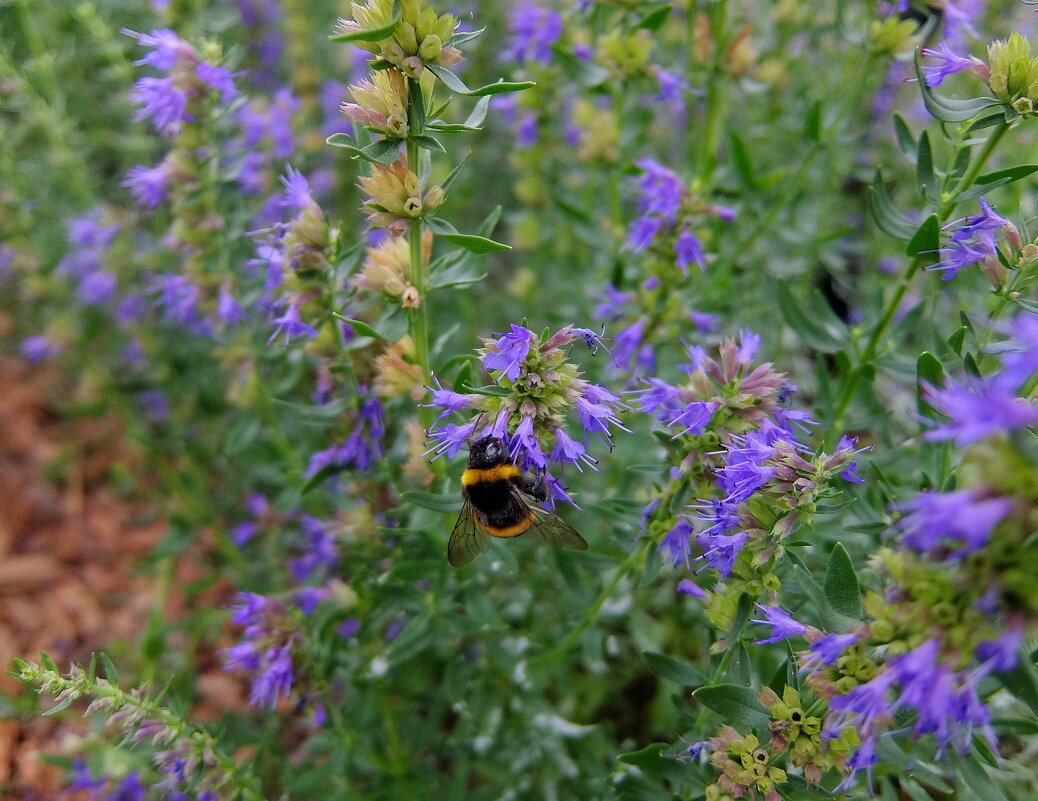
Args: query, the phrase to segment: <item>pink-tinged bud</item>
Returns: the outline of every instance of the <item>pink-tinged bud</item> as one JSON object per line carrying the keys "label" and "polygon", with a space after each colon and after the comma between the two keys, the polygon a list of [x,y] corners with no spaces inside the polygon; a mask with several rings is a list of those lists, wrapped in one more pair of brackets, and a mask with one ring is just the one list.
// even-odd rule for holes
{"label": "pink-tinged bud", "polygon": [[987,255],[980,264],[980,268],[984,275],[988,277],[994,287],[999,288],[1005,285],[1008,277],[1008,271],[1004,265],[999,260],[997,255]]}
{"label": "pink-tinged bud", "polygon": [[353,103],[342,103],[339,111],[349,118],[360,123],[383,129],[388,128],[388,120],[386,116],[374,110],[364,108],[357,104]]}
{"label": "pink-tinged bud", "polygon": [[1023,246],[1019,231],[1013,223],[1007,221],[1002,228],[1003,235],[1012,248],[1017,251],[1021,250]]}
{"label": "pink-tinged bud", "polygon": [[416,309],[420,307],[421,303],[421,298],[416,288],[412,286],[407,288],[404,292],[401,298],[401,304],[403,308],[412,308]]}
{"label": "pink-tinged bud", "polygon": [[969,58],[971,65],[969,69],[981,79],[986,82],[990,79],[991,71],[987,64],[974,56],[970,56]]}
{"label": "pink-tinged bud", "polygon": [[459,63],[465,58],[462,53],[458,48],[452,47],[443,47],[439,56],[439,65],[447,67]]}
{"label": "pink-tinged bud", "polygon": [[403,59],[401,67],[402,72],[410,78],[418,79],[424,69],[424,64],[419,56],[410,56]]}

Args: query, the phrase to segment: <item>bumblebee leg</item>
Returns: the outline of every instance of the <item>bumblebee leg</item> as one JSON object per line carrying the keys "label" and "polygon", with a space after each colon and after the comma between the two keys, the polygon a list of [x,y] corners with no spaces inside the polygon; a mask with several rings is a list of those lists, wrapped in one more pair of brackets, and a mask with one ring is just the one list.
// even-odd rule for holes
{"label": "bumblebee leg", "polygon": [[524,493],[535,499],[540,503],[544,503],[548,500],[549,494],[549,489],[542,473],[535,473],[531,475],[523,475],[512,479],[516,486]]}

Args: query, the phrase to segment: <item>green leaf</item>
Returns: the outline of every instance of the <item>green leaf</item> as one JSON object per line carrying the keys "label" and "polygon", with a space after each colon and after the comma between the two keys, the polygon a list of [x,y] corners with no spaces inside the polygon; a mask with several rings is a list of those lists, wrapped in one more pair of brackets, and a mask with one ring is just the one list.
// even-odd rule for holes
{"label": "green leaf", "polygon": [[65,697],[54,706],[43,712],[42,716],[46,717],[58,714],[60,712],[68,708],[76,699],[72,697]]}
{"label": "green leaf", "polygon": [[644,29],[652,31],[656,31],[662,26],[672,9],[672,5],[665,5],[651,11],[635,24],[635,29]]}
{"label": "green leaf", "polygon": [[757,179],[745,143],[736,131],[732,129],[729,136],[729,155],[735,172],[746,187],[751,190],[757,189]]}
{"label": "green leaf", "polygon": [[819,142],[821,133],[822,109],[822,104],[820,100],[816,100],[809,109],[804,119],[804,135],[807,140],[815,142]]}
{"label": "green leaf", "polygon": [[834,610],[848,617],[860,619],[863,615],[860,587],[853,564],[847,551],[841,542],[837,542],[830,555],[824,585],[824,590],[827,601]]}
{"label": "green leaf", "polygon": [[458,232],[451,223],[439,217],[433,216],[423,217],[423,220],[427,226],[433,233],[438,235],[447,234],[455,234]]}
{"label": "green leaf", "polygon": [[703,672],[694,666],[682,661],[666,655],[647,650],[642,652],[651,670],[659,676],[685,686],[702,686],[707,679]]}
{"label": "green leaf", "polygon": [[[430,290],[469,285],[479,282],[486,278],[487,272],[486,267],[469,258],[461,257],[455,259],[449,264],[434,272],[430,269],[428,286]],[[450,255],[460,255],[460,252],[456,251]]]}
{"label": "green leaf", "polygon": [[974,186],[957,195],[956,200],[961,201],[971,199],[985,194],[996,188],[1022,179],[1029,176],[1038,170],[1038,164],[1024,164],[978,176]]}
{"label": "green leaf", "polygon": [[443,132],[469,132],[481,130],[489,107],[491,97],[485,96],[478,100],[469,116],[464,123],[458,124],[446,123],[438,120],[427,125],[428,129]]}
{"label": "green leaf", "polygon": [[916,177],[925,197],[934,199],[936,195],[936,177],[934,172],[932,150],[928,132],[924,130],[921,134],[918,142],[916,160]]}
{"label": "green leaf", "polygon": [[418,507],[441,513],[450,514],[460,512],[462,505],[461,496],[436,494],[428,492],[415,490],[402,492],[402,499],[406,502]]}
{"label": "green leaf", "polygon": [[466,43],[475,39],[484,33],[486,29],[485,27],[472,31],[465,31],[453,34],[444,42],[445,46],[457,46]]}
{"label": "green leaf", "polygon": [[358,148],[348,134],[338,133],[327,138],[326,143],[331,146],[345,150],[354,158],[361,158],[370,162],[385,165],[393,164],[399,156],[401,139],[381,138],[362,148]]}
{"label": "green leaf", "polygon": [[484,96],[523,90],[534,86],[535,82],[530,81],[512,82],[507,82],[503,80],[474,89],[470,89],[460,78],[448,69],[439,65],[427,64],[426,68],[431,72],[449,89],[457,94],[469,96]]}
{"label": "green leaf", "polygon": [[719,715],[724,722],[731,725],[740,724],[759,730],[765,728],[771,719],[771,714],[759,701],[756,694],[750,687],[734,684],[721,684],[701,687],[693,692],[692,696],[695,700]]}
{"label": "green leaf", "polygon": [[356,41],[377,42],[390,36],[401,19],[402,15],[402,3],[398,0],[394,4],[394,13],[390,22],[382,26],[376,28],[340,34],[336,34],[329,37],[330,41],[343,42],[352,42]]}
{"label": "green leaf", "polygon": [[510,389],[496,385],[486,385],[477,387],[469,386],[464,386],[461,391],[467,393],[477,394],[486,396],[503,397],[509,397],[514,393]]}
{"label": "green leaf", "polygon": [[906,247],[906,255],[910,257],[918,256],[927,261],[936,261],[938,257],[940,228],[939,220],[937,214],[931,214],[919,227],[913,235]]}
{"label": "green leaf", "polygon": [[[801,339],[808,346],[824,353],[833,353],[841,347],[840,340],[835,337],[819,322],[817,313],[810,312],[796,300],[786,281],[773,281],[774,295],[778,302],[780,311],[785,322]],[[824,300],[820,299],[816,301],[824,304]]]}
{"label": "green leaf", "polygon": [[947,122],[964,122],[978,115],[981,111],[1001,104],[993,97],[977,97],[966,99],[947,98],[939,94],[926,84],[926,80],[921,68],[918,50],[915,56],[915,69],[919,87],[927,110],[937,119]]}
{"label": "green leaf", "polygon": [[633,765],[640,768],[658,771],[662,763],[662,752],[671,747],[669,743],[653,743],[637,751],[622,753],[618,755],[618,759],[624,763]]}
{"label": "green leaf", "polygon": [[342,466],[334,462],[322,466],[321,468],[308,478],[304,482],[300,489],[300,494],[305,495],[309,493],[319,486],[330,477],[344,470]]}
{"label": "green leaf", "polygon": [[928,351],[924,351],[917,360],[917,380],[916,385],[917,407],[919,413],[930,419],[937,419],[939,413],[924,400],[927,385],[938,388],[945,386],[945,373],[943,365],[935,355]]}
{"label": "green leaf", "polygon": [[871,201],[869,205],[870,211],[878,227],[887,234],[899,239],[909,240],[916,230],[916,224],[895,207],[886,189],[881,173],[877,168],[873,182],[870,186]]}
{"label": "green leaf", "polygon": [[99,652],[98,655],[99,660],[104,668],[105,673],[105,677],[111,685],[118,685],[119,679],[118,671],[110,657],[104,652]]}
{"label": "green leaf", "polygon": [[1006,112],[1004,110],[997,113],[982,117],[969,125],[966,132],[971,132],[994,126],[1008,121]]}
{"label": "green leaf", "polygon": [[[439,184],[445,193],[449,191],[460,175],[464,166],[467,162],[472,152],[466,154],[457,164],[448,175],[446,179]],[[426,218],[427,225],[429,222],[430,218]],[[438,220],[440,218],[431,218]]]}
{"label": "green leaf", "polygon": [[332,312],[332,316],[348,324],[358,336],[362,336],[384,341],[397,341],[381,334],[370,325],[363,321],[346,317],[336,312]]}
{"label": "green leaf", "polygon": [[446,149],[438,140],[433,137],[425,135],[417,135],[408,137],[410,141],[414,142],[419,147],[434,152],[446,153]]}
{"label": "green leaf", "polygon": [[962,350],[968,330],[965,326],[961,326],[948,340],[948,344],[954,350],[957,355],[962,355]]}
{"label": "green leaf", "polygon": [[904,154],[908,155],[916,152],[917,146],[916,141],[908,125],[900,114],[894,113],[894,127],[895,135],[899,148]]}
{"label": "green leaf", "polygon": [[452,243],[460,246],[474,253],[481,254],[492,252],[511,250],[511,246],[481,236],[456,233],[444,233],[439,234],[440,238]]}
{"label": "green leaf", "polygon": [[979,801],[1008,801],[1007,797],[991,778],[984,767],[977,760],[975,755],[969,754],[953,761],[956,772],[961,779],[965,789],[973,791],[965,797]]}

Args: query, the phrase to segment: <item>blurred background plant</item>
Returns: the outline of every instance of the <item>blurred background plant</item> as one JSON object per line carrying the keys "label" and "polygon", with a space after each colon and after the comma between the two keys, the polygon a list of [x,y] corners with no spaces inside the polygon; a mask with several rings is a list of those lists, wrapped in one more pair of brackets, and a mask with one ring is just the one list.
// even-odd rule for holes
{"label": "blurred background plant", "polygon": [[[793,798],[870,789],[886,798],[1028,798],[1033,790],[1038,678],[1034,665],[1035,390],[1038,374],[1033,116],[1038,94],[1034,12],[1027,2],[759,3],[711,0],[440,5],[437,1],[42,3],[0,3],[0,272],[3,348],[55,377],[51,405],[61,417],[119,419],[126,451],[106,465],[104,479],[166,532],[137,566],[155,587],[138,640],[104,643],[104,656],[53,637],[43,658],[24,653],[13,674],[40,694],[8,691],[2,709],[11,720],[58,715],[70,733],[48,758],[65,769],[68,786],[95,798]],[[444,552],[458,512],[466,440],[492,432],[506,439],[519,466],[546,474],[558,510],[590,542],[587,553],[497,540],[472,565],[452,569]],[[71,480],[59,459],[50,479]]]}

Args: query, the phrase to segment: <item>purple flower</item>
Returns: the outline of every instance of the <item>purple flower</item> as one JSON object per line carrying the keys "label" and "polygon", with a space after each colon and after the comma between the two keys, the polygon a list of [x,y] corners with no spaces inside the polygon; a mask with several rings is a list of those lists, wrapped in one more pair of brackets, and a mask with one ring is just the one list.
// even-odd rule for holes
{"label": "purple flower", "polygon": [[89,274],[83,278],[77,290],[78,297],[85,305],[99,305],[110,299],[115,294],[117,287],[117,276],[103,270],[98,270]]}
{"label": "purple flower", "polygon": [[895,524],[894,530],[900,532],[902,544],[921,552],[928,552],[943,546],[957,549],[949,553],[949,558],[960,558],[982,547],[987,541],[994,527],[1012,511],[1012,503],[1007,499],[999,498],[979,499],[972,489],[951,492],[924,491],[908,502],[894,505],[894,509],[908,513]]}
{"label": "purple flower", "polygon": [[502,55],[503,59],[516,61],[520,65],[528,61],[534,61],[544,64],[550,63],[552,57],[551,46],[561,36],[563,25],[561,14],[551,9],[541,8],[531,3],[522,2],[513,7],[509,15],[511,37]]}
{"label": "purple flower", "polygon": [[556,443],[549,457],[552,462],[559,463],[569,462],[576,465],[582,473],[581,461],[592,469],[597,470],[597,460],[589,456],[584,445],[572,438],[560,427],[555,430]]}
{"label": "purple flower", "polygon": [[632,225],[623,249],[633,253],[640,252],[650,245],[665,222],[664,218],[653,216],[644,216],[636,219]]}
{"label": "purple flower", "polygon": [[304,515],[301,521],[303,531],[302,554],[290,560],[291,570],[296,581],[302,583],[323,577],[337,568],[339,559],[335,535],[318,520],[310,515]]}
{"label": "purple flower", "polygon": [[66,224],[66,238],[69,244],[75,247],[93,250],[102,249],[108,247],[120,229],[119,224],[102,225],[101,220],[104,215],[103,209],[97,208],[81,216],[69,220]]}
{"label": "purple flower", "polygon": [[696,542],[704,552],[700,558],[705,559],[709,566],[719,571],[722,579],[727,578],[734,566],[735,561],[749,537],[744,531],[728,536],[721,534],[712,534],[705,531],[696,534]]}
{"label": "purple flower", "polygon": [[337,633],[342,639],[347,640],[352,638],[359,630],[361,625],[359,620],[355,618],[348,618],[339,625],[336,630]]}
{"label": "purple flower", "polygon": [[219,293],[215,315],[218,321],[225,325],[231,325],[236,323],[243,319],[244,315],[244,311],[240,305],[230,292],[226,286],[221,286]]}
{"label": "purple flower", "polygon": [[925,400],[934,408],[951,418],[950,422],[924,434],[924,439],[931,440],[953,439],[958,446],[965,446],[1005,430],[1038,424],[1038,409],[1030,402],[1007,391],[996,382],[979,380],[975,389],[954,383],[943,389],[927,388]]}
{"label": "purple flower", "polygon": [[827,635],[810,646],[810,653],[801,660],[800,670],[808,672],[814,671],[823,664],[832,666],[846,649],[858,641],[859,635],[854,633],[844,634],[834,634]]}
{"label": "purple flower", "polygon": [[155,300],[155,304],[163,307],[163,314],[166,319],[183,324],[193,323],[197,318],[197,304],[201,293],[200,289],[185,276],[172,274],[161,274],[154,277],[149,288],[149,292],[159,292],[159,297]]}
{"label": "purple flower", "polygon": [[435,443],[432,447],[427,450],[423,455],[434,453],[434,458],[446,453],[448,459],[452,459],[473,433],[479,420],[475,419],[464,425],[460,426],[449,423],[429,433],[429,440]]}
{"label": "purple flower", "polygon": [[291,302],[283,315],[270,321],[276,328],[267,341],[268,344],[272,343],[281,332],[285,334],[284,344],[287,346],[292,338],[300,336],[305,336],[311,339],[316,338],[318,332],[315,328],[302,322],[300,318],[298,307]]}
{"label": "purple flower", "polygon": [[239,93],[234,84],[234,75],[227,68],[214,66],[202,61],[197,67],[195,71],[198,78],[213,89],[220,92],[222,102],[226,103],[233,99]]}
{"label": "purple flower", "polygon": [[629,394],[637,397],[637,409],[647,414],[655,416],[662,421],[675,414],[681,410],[681,391],[676,387],[670,385],[658,378],[652,377],[646,380],[647,387],[631,391]]}
{"label": "purple flower", "polygon": [[[992,208],[985,198],[981,197],[978,200],[981,210],[978,214],[969,216],[960,221],[964,224],[952,235],[952,242],[966,242],[975,236],[986,232],[990,233],[1009,225],[1009,221],[994,212]],[[988,241],[993,249],[993,240]],[[955,223],[949,223],[946,228]]]}
{"label": "purple flower", "polygon": [[843,781],[832,792],[848,792],[853,789],[855,778],[859,770],[865,768],[870,796],[872,792],[872,769],[877,761],[877,756],[874,751],[874,738],[865,738],[845,765],[852,770]]}
{"label": "purple flower", "polygon": [[286,175],[278,177],[284,188],[283,196],[279,204],[283,207],[301,211],[310,205],[313,201],[309,184],[304,176],[297,170],[293,169],[290,165],[286,165]]}
{"label": "purple flower", "polygon": [[513,463],[518,463],[523,470],[532,466],[540,470],[544,469],[547,464],[547,458],[541,449],[539,441],[533,432],[533,418],[527,415],[523,415],[513,434],[511,441],[511,456]]}
{"label": "purple flower", "polygon": [[442,387],[437,377],[433,375],[436,388],[425,386],[432,394],[432,401],[427,404],[419,404],[423,408],[437,407],[443,409],[434,422],[439,420],[470,405],[473,401],[473,396],[466,394],[458,393]]}
{"label": "purple flower", "polygon": [[120,32],[137,40],[141,46],[153,48],[153,52],[134,62],[135,65],[148,65],[160,70],[169,71],[175,66],[179,57],[193,57],[195,52],[193,47],[170,29],[154,29],[148,34],[139,33],[123,27]]}
{"label": "purple flower", "polygon": [[178,135],[181,122],[186,118],[185,111],[187,96],[185,92],[175,87],[172,78],[142,77],[136,81],[129,97],[132,102],[140,106],[134,117],[134,121],[141,121],[152,117],[156,129],[164,136],[172,138]]}
{"label": "purple flower", "polygon": [[683,579],[678,583],[677,588],[678,591],[684,594],[691,595],[699,599],[704,599],[706,596],[706,592],[691,580],[687,579]]}
{"label": "purple flower", "polygon": [[607,284],[602,294],[596,296],[597,300],[602,301],[594,309],[592,315],[595,319],[606,320],[616,320],[624,314],[619,308],[631,300],[630,293],[618,291],[612,284]]}
{"label": "purple flower", "polygon": [[677,522],[667,533],[657,548],[657,552],[662,552],[670,556],[672,563],[671,567],[676,567],[680,562],[684,562],[686,567],[690,567],[690,555],[693,529],[691,524],[685,516],[679,514]]}
{"label": "purple flower", "polygon": [[806,626],[793,619],[789,614],[780,608],[757,603],[756,607],[764,613],[765,620],[756,619],[749,622],[770,626],[773,628],[771,636],[753,642],[757,645],[766,645],[804,634],[807,630]]}
{"label": "purple flower", "polygon": [[672,73],[657,68],[655,76],[658,83],[659,93],[656,97],[657,101],[665,102],[680,110],[684,109],[684,96],[691,88],[685,79],[678,73]]}
{"label": "purple flower", "polygon": [[120,185],[129,188],[131,194],[138,205],[153,208],[167,197],[168,191],[166,170],[161,165],[151,168],[141,165],[131,167]]}
{"label": "purple flower", "polygon": [[93,797],[99,789],[105,785],[105,780],[102,776],[95,780],[90,769],[81,759],[76,759],[73,763],[69,779],[70,779],[69,790],[88,790]]}
{"label": "purple flower", "polygon": [[293,678],[291,652],[291,644],[280,646],[271,646],[264,654],[253,678],[250,694],[249,705],[273,709],[280,697],[289,698]]}
{"label": "purple flower", "polygon": [[667,426],[684,426],[672,439],[688,434],[699,436],[703,434],[719,404],[715,402],[704,402],[696,401],[688,404],[682,408],[676,409],[674,414],[666,422]]}
{"label": "purple flower", "polygon": [[706,259],[700,241],[694,234],[686,230],[682,230],[675,243],[675,251],[677,258],[677,264],[687,275],[687,266],[694,261],[704,272],[706,268]]}
{"label": "purple flower", "polygon": [[146,789],[137,771],[130,771],[118,784],[114,791],[108,795],[107,801],[144,801],[145,797]]}
{"label": "purple flower", "polygon": [[291,126],[293,114],[301,107],[300,101],[293,97],[289,87],[283,87],[276,91],[269,112],[269,132],[273,141],[272,158],[277,159],[289,158],[294,153],[295,141]]}
{"label": "purple flower", "polygon": [[638,349],[642,342],[646,323],[645,318],[640,318],[632,324],[621,329],[615,334],[614,361],[617,366],[631,368]]}
{"label": "purple flower", "polygon": [[534,335],[530,330],[515,324],[511,324],[511,334],[497,334],[500,338],[496,341],[497,351],[487,353],[483,358],[483,367],[489,370],[501,370],[508,379],[513,382],[517,380],[520,370],[520,362],[524,360],[529,352]]}
{"label": "purple flower", "polygon": [[649,158],[643,158],[636,161],[635,165],[643,170],[644,174],[636,180],[636,205],[639,211],[648,214],[657,214],[669,221],[673,222],[680,207],[684,187],[678,174]]}
{"label": "purple flower", "polygon": [[940,50],[935,50],[931,48],[922,48],[921,56],[939,59],[942,63],[935,65],[931,65],[923,67],[926,85],[930,87],[939,86],[948,75],[968,70],[973,66],[972,59],[961,57],[952,52],[943,41],[939,43]]}
{"label": "purple flower", "polygon": [[51,342],[45,335],[34,335],[23,340],[20,344],[20,351],[23,358],[30,363],[35,364],[60,354],[62,350],[61,346]]}
{"label": "purple flower", "polygon": [[516,147],[522,149],[529,148],[537,144],[539,136],[538,120],[536,114],[529,114],[522,117],[519,121],[516,131]]}

